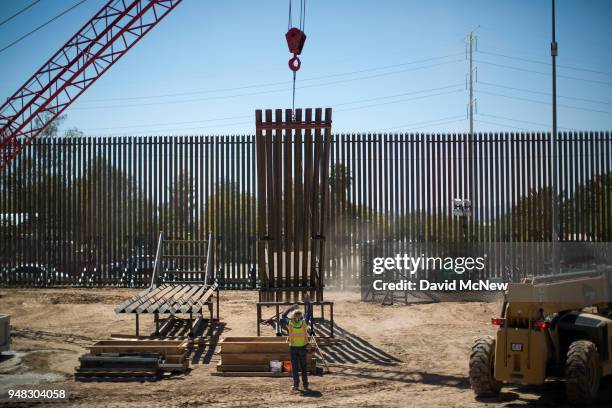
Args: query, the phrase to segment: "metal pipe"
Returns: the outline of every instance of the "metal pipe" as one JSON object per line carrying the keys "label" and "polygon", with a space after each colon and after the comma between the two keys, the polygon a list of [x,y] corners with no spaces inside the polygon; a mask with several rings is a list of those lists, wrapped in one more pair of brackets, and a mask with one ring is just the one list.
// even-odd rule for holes
{"label": "metal pipe", "polygon": [[559,261],[557,251],[558,232],[557,199],[557,128],[556,83],[556,58],[558,54],[558,49],[556,41],[555,12],[555,0],[552,0],[552,39],[551,46],[552,68],[552,135],[551,139],[552,147],[552,187],[551,198],[552,220],[552,258],[553,273],[558,273],[559,269]]}

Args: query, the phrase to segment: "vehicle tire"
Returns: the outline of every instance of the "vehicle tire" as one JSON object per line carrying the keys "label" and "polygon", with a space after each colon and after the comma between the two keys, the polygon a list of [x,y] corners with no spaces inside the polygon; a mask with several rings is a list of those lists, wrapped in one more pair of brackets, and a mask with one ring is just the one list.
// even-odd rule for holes
{"label": "vehicle tire", "polygon": [[591,404],[597,397],[601,376],[601,369],[599,355],[596,345],[593,342],[585,340],[573,341],[569,347],[565,366],[566,394],[568,401],[573,404],[582,405]]}
{"label": "vehicle tire", "polygon": [[492,336],[484,336],[475,340],[471,350],[469,364],[469,377],[471,386],[477,397],[489,397],[498,395],[502,387],[502,383],[494,378],[495,340]]}

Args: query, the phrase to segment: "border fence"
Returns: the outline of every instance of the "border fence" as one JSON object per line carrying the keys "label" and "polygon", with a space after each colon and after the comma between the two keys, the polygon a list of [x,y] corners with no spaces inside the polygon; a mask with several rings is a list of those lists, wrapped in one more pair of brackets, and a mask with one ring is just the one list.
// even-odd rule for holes
{"label": "border fence", "polygon": [[[221,288],[247,289],[257,286],[257,237],[255,136],[127,137],[56,137],[37,140],[0,173],[0,286],[143,286],[148,283],[160,230],[170,239],[203,239],[211,232],[217,241],[216,274]],[[551,240],[552,167],[550,133],[541,132],[524,133],[446,134],[341,134],[332,136],[325,244],[329,262],[325,278],[326,286],[358,286],[360,266],[364,249],[388,245],[395,248],[418,242],[545,242]],[[610,132],[563,132],[558,137],[559,190],[556,198],[559,210],[559,240],[573,242],[612,242],[612,165]],[[452,216],[453,198],[471,199],[471,217]],[[283,174],[289,183],[293,174]]]}

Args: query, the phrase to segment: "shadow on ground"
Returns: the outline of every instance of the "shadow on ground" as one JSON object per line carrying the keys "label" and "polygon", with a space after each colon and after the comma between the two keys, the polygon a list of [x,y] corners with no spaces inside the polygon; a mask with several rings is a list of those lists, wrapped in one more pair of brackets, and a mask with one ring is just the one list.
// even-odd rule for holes
{"label": "shadow on ground", "polygon": [[370,367],[354,366],[335,364],[329,364],[332,375],[347,376],[382,381],[391,381],[409,384],[424,384],[457,388],[462,389],[468,389],[470,385],[467,377],[444,374],[431,373],[423,371],[417,371],[387,370],[377,367]]}
{"label": "shadow on ground", "polygon": [[[529,407],[533,406],[546,407],[573,407],[567,401],[565,395],[565,385],[563,380],[551,380],[540,386],[530,385],[506,385],[499,396],[492,398],[477,398],[477,401],[488,404],[499,404],[504,407]],[[598,399],[595,404],[587,405],[593,408],[608,408],[612,406],[612,378],[607,378],[602,380],[599,391]],[[531,399],[525,397],[526,394],[535,396]]]}
{"label": "shadow on ground", "polygon": [[191,358],[191,364],[210,364],[213,358],[215,350],[223,332],[224,332],[226,326],[225,323],[217,322],[211,325],[210,323],[202,326],[201,331],[195,333],[196,337],[201,337],[206,340],[203,345],[200,345],[194,348]]}
{"label": "shadow on ground", "polygon": [[[321,353],[326,362],[331,363],[341,363],[357,364],[362,363],[385,366],[394,366],[402,361],[362,338],[334,324],[334,336],[339,342],[320,346]],[[314,326],[316,334],[323,337],[331,335],[331,326],[329,320],[317,320]]]}

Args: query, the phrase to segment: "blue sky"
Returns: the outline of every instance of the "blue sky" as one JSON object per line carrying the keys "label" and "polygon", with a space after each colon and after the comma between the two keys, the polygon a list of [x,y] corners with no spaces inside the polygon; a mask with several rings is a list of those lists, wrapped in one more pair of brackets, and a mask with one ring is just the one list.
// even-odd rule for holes
{"label": "blue sky", "polygon": [[[334,130],[338,132],[392,131],[459,132],[468,130],[465,37],[476,26],[478,48],[473,57],[478,74],[474,92],[477,100],[475,131],[549,129],[551,116],[550,35],[550,0],[478,1],[307,0],[306,31],[308,37],[302,57],[302,68],[299,72],[296,107],[334,107]],[[288,0],[258,1],[236,0],[217,1],[184,0],[179,6],[69,108],[64,128],[76,127],[91,135],[156,134],[253,134],[255,108],[287,108],[291,106],[291,75],[286,62],[290,58],[284,38],[287,28]],[[607,0],[557,0],[559,129],[612,129],[612,2]],[[89,0],[11,48],[0,53],[0,96],[8,97],[105,3],[100,0]],[[0,27],[0,49],[74,4],[77,0],[43,0]],[[0,21],[29,4],[32,0],[3,0],[0,4]]]}

